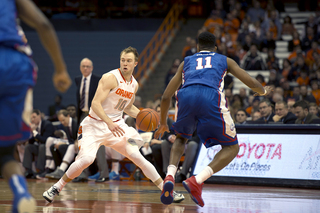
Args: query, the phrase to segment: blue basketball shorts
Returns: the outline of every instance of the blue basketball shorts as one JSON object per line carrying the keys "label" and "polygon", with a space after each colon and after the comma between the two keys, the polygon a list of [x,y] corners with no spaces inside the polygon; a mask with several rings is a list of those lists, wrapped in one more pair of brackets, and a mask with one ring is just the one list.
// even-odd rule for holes
{"label": "blue basketball shorts", "polygon": [[22,114],[25,106],[25,102],[27,91],[34,86],[35,82],[36,71],[34,70],[35,65],[31,58],[22,53],[19,52],[12,48],[0,46],[0,121],[0,147],[6,147],[14,145],[17,141],[29,139],[30,131],[29,125],[24,122],[22,118]]}
{"label": "blue basketball shorts", "polygon": [[210,147],[218,144],[223,145],[233,145],[238,143],[235,126],[229,111],[226,105],[226,100],[223,92],[221,93],[214,89],[203,85],[196,84],[188,86],[179,90],[177,95],[178,105],[177,121],[172,125],[175,132],[183,137],[190,139],[194,131],[196,130],[199,137],[206,147]]}

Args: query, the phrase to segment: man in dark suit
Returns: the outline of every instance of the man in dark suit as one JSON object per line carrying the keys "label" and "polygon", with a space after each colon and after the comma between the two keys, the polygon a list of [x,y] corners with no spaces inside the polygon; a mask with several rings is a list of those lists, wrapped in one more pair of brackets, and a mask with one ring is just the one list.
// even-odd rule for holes
{"label": "man in dark suit", "polygon": [[37,159],[36,168],[43,172],[45,167],[45,143],[48,137],[53,136],[54,134],[54,127],[50,121],[44,120],[41,118],[41,114],[40,110],[36,109],[34,109],[31,115],[31,125],[32,135],[33,135],[28,141],[28,143],[25,148],[24,156],[23,161],[22,163],[26,170],[26,175],[25,173],[26,178],[33,178],[34,176],[32,169],[32,163],[37,155]]}
{"label": "man in dark suit", "polygon": [[275,104],[275,115],[273,117],[273,121],[276,122],[282,122],[284,124],[294,124],[297,118],[292,112],[289,112],[288,106],[286,102],[284,101],[280,101]]}
{"label": "man in dark suit", "polygon": [[93,64],[91,60],[87,58],[83,58],[80,64],[80,70],[83,76],[79,76],[75,78],[75,82],[77,87],[77,112],[78,124],[80,124],[83,119],[88,115],[89,110],[91,106],[91,103],[96,91],[99,81],[101,77],[92,73],[93,69]]}
{"label": "man in dark suit", "polygon": [[57,115],[58,119],[62,125],[63,126],[63,130],[66,134],[66,136],[62,138],[50,137],[47,138],[46,145],[46,159],[45,168],[44,172],[36,176],[38,178],[36,179],[41,179],[45,177],[45,175],[49,173],[54,171],[56,165],[60,165],[63,157],[67,149],[69,144],[73,144],[74,142],[77,138],[77,133],[78,127],[77,122],[75,119],[71,118],[67,110],[61,109],[63,110],[58,111]]}
{"label": "man in dark suit", "polygon": [[297,121],[296,119],[295,124],[311,124],[313,120],[318,119],[320,118],[315,115],[310,113],[309,114],[308,104],[306,101],[302,100],[300,100],[293,105],[295,114],[297,117]]}
{"label": "man in dark suit", "polygon": [[259,110],[261,114],[261,118],[260,118],[256,121],[259,122],[264,121],[265,125],[266,124],[269,122],[274,122],[273,117],[274,115],[271,103],[268,99],[264,99],[259,102]]}

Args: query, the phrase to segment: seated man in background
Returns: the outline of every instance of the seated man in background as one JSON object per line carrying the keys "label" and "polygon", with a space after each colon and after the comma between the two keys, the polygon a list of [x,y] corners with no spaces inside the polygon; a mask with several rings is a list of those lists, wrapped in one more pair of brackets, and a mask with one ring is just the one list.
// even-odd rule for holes
{"label": "seated man in background", "polygon": [[247,116],[246,111],[243,109],[239,109],[236,114],[236,124],[246,124]]}
{"label": "seated man in background", "polygon": [[26,171],[25,177],[28,178],[34,178],[34,173],[32,170],[32,163],[35,159],[36,156],[37,158],[36,163],[36,167],[41,173],[44,172],[45,166],[45,146],[46,140],[50,137],[54,135],[54,127],[50,121],[44,120],[41,117],[41,111],[37,109],[32,110],[31,119],[31,123],[32,137],[28,140],[28,144],[26,145],[22,164]]}
{"label": "seated man in background", "polygon": [[280,102],[276,102],[275,107],[275,115],[273,117],[274,122],[282,122],[284,124],[294,124],[297,118],[292,112],[289,112],[288,106],[286,102],[284,101],[278,101]]}
{"label": "seated man in background", "polygon": [[293,105],[295,113],[295,114],[297,117],[297,121],[296,119],[295,124],[308,124],[312,123],[313,120],[318,119],[320,118],[315,115],[310,113],[309,112],[308,103],[305,101],[302,100],[297,102]]}
{"label": "seated man in background", "polygon": [[273,119],[274,114],[273,111],[271,103],[268,99],[264,99],[259,102],[259,110],[261,114],[261,118],[258,119],[257,122],[261,122],[262,121],[266,124],[271,121],[272,122],[274,122]]}

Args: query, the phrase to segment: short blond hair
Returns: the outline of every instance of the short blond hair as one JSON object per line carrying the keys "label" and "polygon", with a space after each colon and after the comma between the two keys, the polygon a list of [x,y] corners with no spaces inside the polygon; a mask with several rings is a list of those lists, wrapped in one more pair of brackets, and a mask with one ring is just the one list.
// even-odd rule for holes
{"label": "short blond hair", "polygon": [[123,53],[125,53],[125,54],[129,53],[133,53],[135,57],[135,61],[138,61],[139,55],[139,54],[136,48],[130,46],[126,48],[121,51],[120,56],[120,60]]}

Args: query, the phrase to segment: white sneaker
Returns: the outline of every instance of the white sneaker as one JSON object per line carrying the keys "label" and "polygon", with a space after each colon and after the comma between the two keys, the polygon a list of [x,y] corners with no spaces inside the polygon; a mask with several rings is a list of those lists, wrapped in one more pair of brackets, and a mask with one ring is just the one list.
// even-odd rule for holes
{"label": "white sneaker", "polygon": [[178,193],[174,191],[173,192],[173,197],[174,197],[173,201],[174,203],[178,203],[182,202],[185,198],[183,194]]}
{"label": "white sneaker", "polygon": [[57,188],[53,185],[54,186],[50,187],[51,188],[43,193],[43,197],[49,202],[51,203],[56,195],[59,195],[59,189]]}

